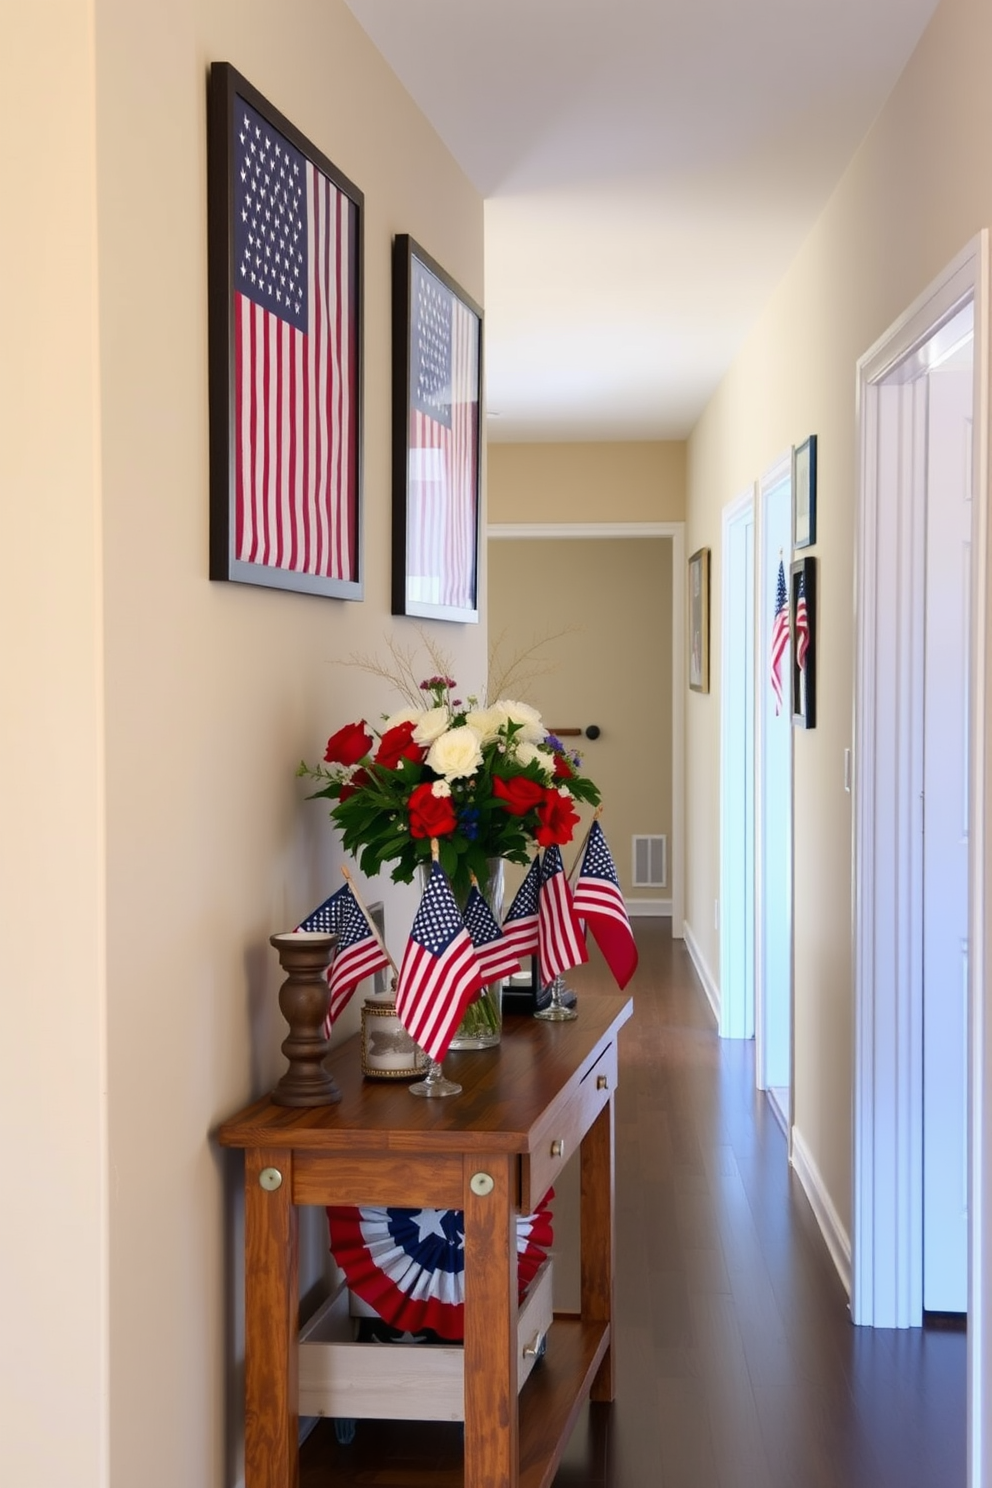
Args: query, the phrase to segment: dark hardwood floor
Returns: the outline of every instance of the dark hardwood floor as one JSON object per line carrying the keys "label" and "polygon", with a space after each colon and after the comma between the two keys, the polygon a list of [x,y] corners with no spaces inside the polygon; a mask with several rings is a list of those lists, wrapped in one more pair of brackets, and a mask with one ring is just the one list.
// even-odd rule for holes
{"label": "dark hardwood floor", "polygon": [[[753,1043],[720,1042],[684,946],[670,938],[669,921],[636,921],[641,964],[632,985],[636,1013],[621,1035],[616,1147],[618,1399],[583,1410],[555,1480],[555,1488],[965,1488],[965,1334],[947,1329],[896,1331],[856,1329],[849,1322],[845,1295],[800,1185],[788,1167],[785,1139],[766,1100],[754,1090]],[[329,1422],[318,1426],[301,1454],[301,1488],[343,1482],[390,1488],[459,1488],[460,1427],[360,1422],[353,1445],[340,1447]],[[579,996],[607,974],[595,963],[569,976]]]}

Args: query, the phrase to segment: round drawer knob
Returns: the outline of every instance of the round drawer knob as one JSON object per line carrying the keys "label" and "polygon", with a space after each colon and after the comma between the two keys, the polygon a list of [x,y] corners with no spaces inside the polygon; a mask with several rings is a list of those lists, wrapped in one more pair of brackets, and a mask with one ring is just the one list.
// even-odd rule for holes
{"label": "round drawer knob", "polygon": [[563,1157],[565,1152],[565,1142],[563,1138],[556,1138],[551,1141],[550,1154],[553,1157]]}

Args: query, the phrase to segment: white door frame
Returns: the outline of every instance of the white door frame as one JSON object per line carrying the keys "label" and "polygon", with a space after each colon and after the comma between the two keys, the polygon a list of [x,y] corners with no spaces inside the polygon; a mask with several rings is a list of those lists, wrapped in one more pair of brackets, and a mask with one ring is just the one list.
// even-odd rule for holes
{"label": "white door frame", "polygon": [[[765,911],[764,896],[765,750],[764,708],[756,704],[755,713],[755,1063],[757,1089],[767,1089],[764,991],[766,984]],[[765,566],[768,494],[792,478],[792,453],[791,449],[776,460],[761,476],[758,483],[758,516],[759,538],[756,548],[755,593],[765,597],[771,591]],[[756,628],[756,676],[766,675],[759,669],[768,665],[770,635],[763,645],[766,634],[766,616],[759,612]],[[787,1121],[787,1136],[791,1153],[794,1102],[793,1098],[792,1059],[790,1054],[789,1111],[783,1113]],[[791,711],[790,673],[787,667],[783,674],[784,707]],[[792,891],[790,870],[789,919],[790,949],[790,967],[792,962]],[[792,1016],[790,1010],[790,1045],[793,1049]],[[792,790],[792,776],[790,772],[790,799]]]}
{"label": "white door frame", "polygon": [[[748,968],[740,963],[737,929],[738,912],[731,907],[741,894],[742,874],[749,871],[754,884],[754,837],[752,828],[750,844],[740,818],[741,792],[738,748],[741,711],[733,707],[734,679],[731,674],[734,652],[730,637],[740,624],[740,595],[730,553],[733,530],[755,517],[755,499],[753,485],[722,509],[721,699],[720,886],[720,1004],[719,1031],[721,1037],[750,1038],[754,1031],[754,956]],[[755,800],[753,770],[750,785],[753,812]],[[752,749],[753,741],[754,690],[752,686]],[[752,677],[756,660],[752,653]],[[752,912],[752,933],[756,915]],[[745,714],[748,700],[743,698]]]}
{"label": "white door frame", "polygon": [[[984,1007],[992,918],[992,834],[986,822],[986,803],[992,800],[989,709],[992,705],[992,648],[988,646],[990,547],[989,500],[989,234],[983,230],[858,363],[858,434],[861,464],[856,536],[856,642],[854,736],[854,1216],[852,1242],[852,1318],[858,1323],[905,1328],[922,1322],[922,983],[908,928],[918,874],[919,824],[912,659],[918,617],[910,603],[925,493],[912,478],[896,493],[880,489],[878,471],[882,383],[970,299],[974,302],[975,413],[969,770],[970,900],[968,1488],[992,1488],[992,1429],[982,1427],[992,1380],[992,1022]],[[897,760],[896,778],[876,774],[876,762]],[[897,447],[907,471],[917,465],[912,447]],[[905,439],[915,438],[911,418]]]}
{"label": "white door frame", "polygon": [[486,537],[491,540],[510,539],[543,540],[582,539],[587,540],[657,538],[669,539],[672,543],[672,827],[669,859],[671,874],[672,934],[675,939],[684,937],[685,789],[684,713],[685,675],[685,528],[682,522],[611,523],[494,523],[487,526]]}

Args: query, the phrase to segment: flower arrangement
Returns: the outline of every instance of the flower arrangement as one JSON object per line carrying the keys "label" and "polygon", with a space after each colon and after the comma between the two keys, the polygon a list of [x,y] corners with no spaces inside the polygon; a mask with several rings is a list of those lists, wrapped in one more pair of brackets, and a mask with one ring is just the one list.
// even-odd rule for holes
{"label": "flower arrangement", "polygon": [[371,727],[364,719],[345,725],[329,738],[322,763],[313,768],[302,761],[296,773],[321,783],[309,798],[328,798],[331,818],[341,828],[343,847],[356,857],[365,875],[374,876],[390,862],[393,881],[412,882],[418,866],[430,863],[432,838],[438,841],[440,862],[460,903],[467,897],[473,875],[485,884],[490,860],[498,858],[526,864],[536,847],[570,842],[579,819],[576,802],[599,803],[599,790],[580,770],[581,759],[545,728],[538,712],[528,704],[505,698],[483,707],[475,697],[459,700],[456,681],[446,675],[433,675],[419,684],[419,706],[405,707]]}

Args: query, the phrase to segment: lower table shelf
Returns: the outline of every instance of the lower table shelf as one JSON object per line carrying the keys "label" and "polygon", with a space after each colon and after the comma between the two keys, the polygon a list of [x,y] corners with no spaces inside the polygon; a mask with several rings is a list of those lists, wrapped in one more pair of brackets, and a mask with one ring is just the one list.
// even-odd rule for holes
{"label": "lower table shelf", "polygon": [[[463,1488],[462,1431],[460,1424],[417,1420],[359,1421],[355,1441],[346,1445],[338,1441],[330,1421],[321,1423],[304,1444],[300,1455],[300,1488],[326,1488],[330,1481],[338,1488],[365,1488],[372,1481],[384,1488]],[[520,1488],[550,1488],[564,1450],[609,1342],[609,1326],[582,1321],[577,1316],[557,1314],[550,1330],[546,1354],[523,1387],[519,1400]]]}

